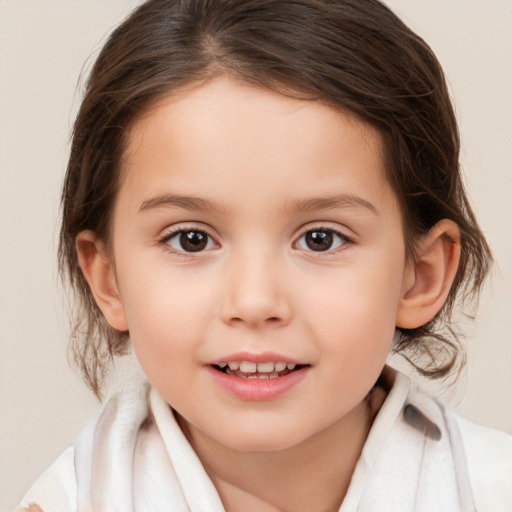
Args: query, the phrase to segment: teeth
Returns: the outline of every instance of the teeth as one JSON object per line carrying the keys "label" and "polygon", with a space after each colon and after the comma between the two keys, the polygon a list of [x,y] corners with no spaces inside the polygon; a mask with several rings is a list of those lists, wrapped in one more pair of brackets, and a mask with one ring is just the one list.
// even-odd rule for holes
{"label": "teeth", "polygon": [[278,376],[278,373],[284,371],[285,369],[292,370],[296,368],[296,363],[275,362],[270,362],[258,363],[246,361],[233,361],[228,363],[224,362],[217,363],[218,368],[225,368],[227,365],[231,371],[238,371],[248,374],[246,378],[274,378]]}
{"label": "teeth", "polygon": [[244,361],[240,363],[240,371],[246,373],[255,373],[258,365],[256,363],[246,362],[248,361]]}
{"label": "teeth", "polygon": [[265,363],[258,363],[257,366],[257,371],[260,372],[269,373],[273,371],[274,371],[274,363],[272,362],[269,362]]}

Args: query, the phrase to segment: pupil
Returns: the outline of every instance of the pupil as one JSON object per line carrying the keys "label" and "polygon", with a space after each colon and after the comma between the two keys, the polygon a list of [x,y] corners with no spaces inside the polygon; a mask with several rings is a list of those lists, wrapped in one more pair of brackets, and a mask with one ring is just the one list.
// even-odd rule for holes
{"label": "pupil", "polygon": [[333,236],[331,232],[325,231],[311,231],[306,234],[306,243],[308,247],[312,250],[317,251],[325,251],[331,248],[333,241]]}
{"label": "pupil", "polygon": [[196,231],[189,231],[183,232],[180,236],[180,243],[184,250],[188,252],[195,252],[199,251],[204,250],[207,244],[207,236],[203,233]]}

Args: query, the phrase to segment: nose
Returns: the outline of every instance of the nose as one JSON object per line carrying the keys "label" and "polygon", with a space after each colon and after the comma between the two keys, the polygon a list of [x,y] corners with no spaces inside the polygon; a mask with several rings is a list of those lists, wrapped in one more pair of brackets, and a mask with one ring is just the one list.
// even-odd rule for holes
{"label": "nose", "polygon": [[254,329],[268,327],[281,327],[288,324],[292,316],[290,297],[286,290],[288,288],[284,271],[277,258],[269,254],[265,256],[252,253],[249,257],[239,256],[236,261],[231,261],[224,288],[224,298],[221,309],[221,316],[223,321],[231,325],[243,325]]}

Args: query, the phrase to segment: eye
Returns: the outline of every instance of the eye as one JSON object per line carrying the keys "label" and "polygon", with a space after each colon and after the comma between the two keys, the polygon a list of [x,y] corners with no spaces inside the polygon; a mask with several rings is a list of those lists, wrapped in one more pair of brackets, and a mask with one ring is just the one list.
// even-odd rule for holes
{"label": "eye", "polygon": [[318,229],[310,230],[303,234],[298,240],[295,246],[300,249],[309,250],[317,252],[323,252],[335,249],[340,247],[348,241],[347,238],[336,231],[329,229],[320,228]]}
{"label": "eye", "polygon": [[185,252],[189,253],[205,251],[213,248],[217,245],[210,236],[203,231],[190,229],[192,230],[181,230],[176,232],[171,235],[164,238],[161,243],[168,245],[176,252]]}

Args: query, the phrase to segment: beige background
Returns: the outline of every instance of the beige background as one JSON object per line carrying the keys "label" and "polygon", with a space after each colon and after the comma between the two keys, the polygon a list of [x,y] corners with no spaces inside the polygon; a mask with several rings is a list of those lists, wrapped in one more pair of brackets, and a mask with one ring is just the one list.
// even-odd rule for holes
{"label": "beige background", "polygon": [[[84,61],[99,48],[109,30],[138,2],[133,0],[0,0],[0,499],[0,511],[12,507],[35,478],[75,439],[83,422],[98,404],[66,363],[67,327],[57,280],[55,260],[59,191],[65,165],[70,127],[80,97],[75,86]],[[462,158],[475,208],[498,261],[494,278],[484,295],[478,320],[467,327],[469,362],[466,376],[443,396],[462,414],[481,423],[512,433],[512,120],[512,2],[508,0],[388,0],[389,4],[433,46],[446,70],[459,115],[464,146]]]}

